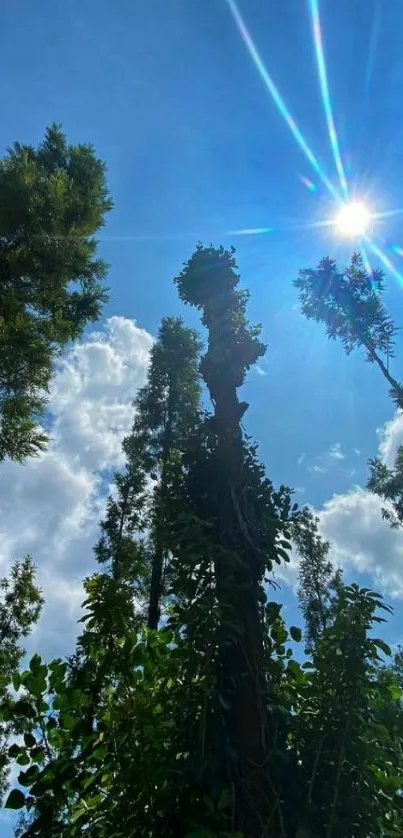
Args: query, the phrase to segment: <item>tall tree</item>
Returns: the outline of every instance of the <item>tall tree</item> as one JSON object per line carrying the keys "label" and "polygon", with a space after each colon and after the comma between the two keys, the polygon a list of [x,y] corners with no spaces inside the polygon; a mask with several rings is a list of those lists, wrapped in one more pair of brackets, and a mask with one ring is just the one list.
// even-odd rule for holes
{"label": "tall tree", "polygon": [[151,352],[151,359],[147,385],[140,392],[135,401],[137,412],[133,429],[133,438],[144,439],[148,461],[148,471],[157,481],[154,491],[154,499],[151,518],[152,564],[148,616],[148,627],[156,629],[159,621],[164,570],[167,564],[169,551],[167,524],[171,496],[178,478],[178,467],[184,451],[198,421],[200,412],[200,388],[198,366],[198,357],[201,346],[197,333],[185,327],[181,319],[164,318],[159,331],[158,339]]}
{"label": "tall tree", "polygon": [[[266,703],[267,689],[264,658],[263,627],[264,580],[266,572],[278,558],[275,541],[282,531],[282,523],[271,494],[271,486],[260,469],[253,452],[245,444],[240,421],[249,405],[239,401],[238,392],[249,369],[266,350],[259,339],[260,327],[250,327],[246,316],[247,292],[238,288],[239,282],[233,250],[206,248],[199,246],[176,280],[181,299],[201,311],[203,325],[208,329],[208,347],[199,367],[209,391],[214,410],[213,416],[207,420],[208,455],[195,464],[193,487],[197,500],[194,513],[211,527],[209,559],[214,565],[216,602],[219,616],[217,673],[218,687],[225,707],[224,724],[228,747],[226,760],[228,785],[236,788],[236,827],[252,838],[261,835],[263,822],[273,824],[266,833],[278,835],[278,803],[269,774],[270,734]],[[228,756],[236,754],[236,765]]]}
{"label": "tall tree", "polygon": [[401,736],[403,718],[400,705],[401,692],[391,670],[385,671],[378,652],[390,654],[390,650],[382,640],[372,636],[373,626],[385,619],[378,614],[390,610],[379,596],[354,584],[339,587],[339,595],[334,609],[332,625],[324,630],[312,652],[312,659],[302,691],[302,697],[296,722],[296,742],[302,768],[301,786],[303,801],[300,813],[300,822],[304,834],[332,838],[341,835],[345,838],[376,838],[400,834],[403,824],[399,774],[402,766],[400,743],[396,742]]}
{"label": "tall tree", "polygon": [[140,390],[134,402],[135,416],[131,434],[123,441],[123,449],[126,456],[126,469],[115,477],[116,495],[109,498],[106,519],[101,525],[102,536],[95,552],[99,562],[110,567],[112,577],[117,581],[131,580],[131,584],[140,584],[137,606],[148,598],[147,611],[148,626],[154,629],[158,626],[164,582],[164,572],[167,568],[169,549],[167,522],[172,496],[182,468],[181,460],[188,440],[194,431],[199,416],[200,389],[198,368],[199,340],[195,331],[184,326],[181,318],[164,318],[151,353],[147,382]]}
{"label": "tall tree", "polygon": [[331,623],[337,597],[337,593],[341,583],[341,571],[335,569],[329,559],[330,543],[322,538],[319,531],[319,519],[311,512],[309,508],[305,507],[294,517],[291,527],[292,536],[297,548],[300,559],[299,570],[299,583],[298,598],[305,621],[307,647],[311,649],[315,647],[323,632]]}
{"label": "tall tree", "polygon": [[[76,654],[71,660],[70,680],[90,697],[87,719],[89,732],[93,729],[104,690],[110,686],[112,680],[120,677],[126,662],[122,661],[123,639],[146,624],[154,630],[158,627],[162,598],[166,588],[169,552],[167,522],[175,486],[183,469],[181,459],[187,438],[193,431],[198,416],[200,393],[198,366],[199,341],[195,332],[185,327],[180,318],[164,318],[151,353],[147,381],[134,400],[135,416],[131,432],[122,443],[126,461],[124,469],[114,476],[114,493],[108,498],[105,518],[101,523],[101,537],[94,550],[96,559],[104,570],[85,580],[85,628],[78,641]],[[101,641],[107,655],[100,664],[91,658],[91,649]]]}
{"label": "tall tree", "polygon": [[106,213],[112,206],[105,182],[105,167],[89,145],[69,145],[59,126],[54,125],[47,129],[43,142],[37,148],[14,143],[0,163],[0,459],[10,458],[20,461],[42,449],[47,439],[38,425],[46,404],[45,398],[57,353],[67,342],[78,337],[87,323],[97,318],[106,295],[103,282],[107,265],[96,256],[97,244],[93,236],[102,227]]}

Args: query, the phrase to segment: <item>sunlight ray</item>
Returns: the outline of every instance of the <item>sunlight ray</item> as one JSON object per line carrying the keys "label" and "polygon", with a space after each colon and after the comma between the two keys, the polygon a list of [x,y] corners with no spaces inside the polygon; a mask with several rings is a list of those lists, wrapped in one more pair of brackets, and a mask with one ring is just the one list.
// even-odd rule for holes
{"label": "sunlight ray", "polygon": [[290,129],[297,143],[331,195],[337,202],[341,202],[341,196],[331,182],[323,170],[316,156],[307,143],[303,135],[298,127],[278,89],[272,79],[257,49],[250,33],[243,19],[235,0],[226,0],[227,4],[243,41],[264,84],[281,115]]}
{"label": "sunlight ray", "polygon": [[373,254],[377,256],[386,269],[398,280],[399,284],[403,286],[403,276],[394,266],[390,259],[374,241],[368,238],[365,239],[367,247],[371,250]]}
{"label": "sunlight ray", "polygon": [[224,235],[241,236],[246,236],[263,235],[275,232],[273,231],[276,229],[272,227],[258,227],[254,228],[246,228],[227,230]]}
{"label": "sunlight ray", "polygon": [[368,274],[371,275],[373,270],[371,265],[369,261],[368,255],[364,245],[362,243],[361,248],[361,252],[365,269]]}
{"label": "sunlight ray", "polygon": [[[310,221],[303,221],[299,222],[291,223],[283,229],[288,231],[301,230],[307,230],[321,228],[330,227],[334,226],[334,219],[322,219],[324,220]],[[281,229],[280,227],[277,229]]]}
{"label": "sunlight ray", "polygon": [[403,214],[403,208],[397,208],[399,209],[385,211],[377,213],[372,213],[372,218],[376,219],[380,219],[397,216]]}
{"label": "sunlight ray", "polygon": [[331,103],[325,60],[322,34],[320,22],[318,0],[309,0],[309,6],[311,15],[313,36],[322,101],[332,150],[342,190],[346,198],[348,197],[348,187],[337,136]]}

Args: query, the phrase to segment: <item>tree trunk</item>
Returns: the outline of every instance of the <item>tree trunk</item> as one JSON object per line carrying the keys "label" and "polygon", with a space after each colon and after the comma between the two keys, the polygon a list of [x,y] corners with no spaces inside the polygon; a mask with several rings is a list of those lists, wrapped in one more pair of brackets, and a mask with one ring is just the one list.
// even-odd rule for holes
{"label": "tree trunk", "polygon": [[229,709],[225,712],[228,736],[233,750],[237,756],[237,769],[234,775],[237,802],[236,827],[246,838],[279,837],[276,796],[269,779],[269,737],[267,713],[265,703],[266,685],[264,671],[264,649],[259,596],[261,580],[256,570],[256,556],[253,556],[253,532],[250,546],[246,541],[238,510],[234,505],[233,485],[242,485],[242,474],[244,470],[244,456],[240,426],[237,420],[229,432],[229,419],[238,418],[242,407],[233,391],[230,399],[228,392],[224,404],[216,403],[216,420],[221,427],[218,431],[217,474],[223,476],[217,495],[218,524],[222,546],[228,549],[228,559],[218,561],[216,567],[217,597],[223,613],[232,613],[237,624],[237,632],[226,632],[225,617],[223,623],[225,635],[220,651],[220,679],[222,692]]}

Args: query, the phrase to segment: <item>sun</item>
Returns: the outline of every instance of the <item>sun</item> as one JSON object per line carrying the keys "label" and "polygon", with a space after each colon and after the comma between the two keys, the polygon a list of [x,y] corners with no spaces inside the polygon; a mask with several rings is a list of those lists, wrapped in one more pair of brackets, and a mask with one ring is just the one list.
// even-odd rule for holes
{"label": "sun", "polygon": [[336,229],[341,236],[352,238],[361,237],[367,234],[371,221],[371,214],[367,207],[362,203],[353,201],[345,204],[341,208],[338,215],[335,220]]}

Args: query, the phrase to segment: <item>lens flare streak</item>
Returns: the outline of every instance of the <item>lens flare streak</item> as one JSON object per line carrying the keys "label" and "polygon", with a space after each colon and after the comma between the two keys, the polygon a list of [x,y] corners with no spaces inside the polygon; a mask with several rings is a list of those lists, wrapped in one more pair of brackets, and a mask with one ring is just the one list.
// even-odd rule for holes
{"label": "lens flare streak", "polygon": [[307,189],[313,193],[317,192],[317,188],[316,184],[306,177],[301,175],[300,180]]}
{"label": "lens flare streak", "polygon": [[235,229],[226,231],[225,235],[240,236],[246,236],[263,235],[268,234],[274,232],[274,227],[257,227],[255,228],[247,228]]}
{"label": "lens flare streak", "polygon": [[312,22],[312,27],[316,58],[320,86],[323,106],[332,150],[342,190],[345,196],[348,197],[348,187],[345,173],[341,157],[332,109],[328,83],[324,53],[322,33],[320,24],[318,0],[309,0],[309,4]]}
{"label": "lens flare streak", "polygon": [[[330,99],[319,14],[318,0],[308,0],[312,22],[312,27],[318,74],[324,111],[332,150],[341,188],[340,194],[324,171],[318,159],[306,141],[277,87],[271,77],[248,29],[235,0],[225,0],[240,35],[255,67],[277,109],[287,125],[297,144],[324,185],[339,207],[344,204],[348,196],[348,186],[339,146]],[[365,248],[367,248],[398,281],[403,288],[403,278],[384,251],[368,236],[363,235],[361,242],[364,263],[368,273],[372,271]],[[273,232],[273,228],[247,228],[236,231],[230,231],[232,235],[249,235]],[[370,214],[372,219],[380,219],[401,214],[402,209]],[[300,226],[307,228],[325,226],[334,224],[334,219]],[[314,185],[307,179],[301,178],[302,182],[313,191]],[[402,251],[395,246],[393,250],[399,255],[403,255]]]}
{"label": "lens flare streak", "polygon": [[374,241],[368,238],[365,238],[366,245],[379,260],[390,273],[397,279],[401,286],[403,286],[403,277],[394,266],[389,258]]}
{"label": "lens flare streak", "polygon": [[365,269],[368,275],[372,275],[372,268],[365,248],[363,244],[361,247],[362,256]]}
{"label": "lens flare streak", "polygon": [[276,106],[281,115],[290,129],[293,136],[297,143],[331,195],[338,202],[342,201],[339,194],[323,170],[318,160],[306,141],[290,112],[284,100],[269,73],[260,55],[249,31],[242,17],[235,0],[225,0],[243,41],[259,74]]}
{"label": "lens flare streak", "polygon": [[403,214],[403,208],[397,208],[399,209],[390,210],[377,213],[373,213],[372,216],[375,219],[382,219],[390,217],[394,217]]}

